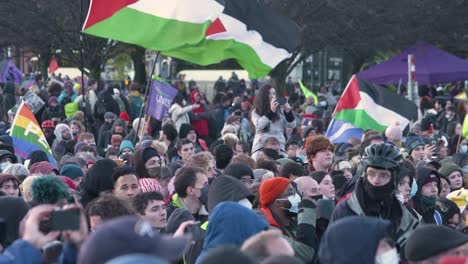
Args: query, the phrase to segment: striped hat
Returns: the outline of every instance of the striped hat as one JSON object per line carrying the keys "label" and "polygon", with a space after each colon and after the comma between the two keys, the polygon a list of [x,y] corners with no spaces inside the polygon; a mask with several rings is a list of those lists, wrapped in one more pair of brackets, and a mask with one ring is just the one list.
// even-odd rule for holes
{"label": "striped hat", "polygon": [[164,189],[157,179],[153,178],[143,178],[139,179],[139,184],[141,192],[149,192],[154,191],[164,194]]}

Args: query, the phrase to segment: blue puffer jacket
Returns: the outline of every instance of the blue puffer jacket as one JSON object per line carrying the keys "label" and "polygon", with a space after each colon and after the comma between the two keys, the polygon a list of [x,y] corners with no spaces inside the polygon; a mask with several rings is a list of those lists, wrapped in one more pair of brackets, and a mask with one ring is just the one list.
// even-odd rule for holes
{"label": "blue puffer jacket", "polygon": [[[3,254],[0,254],[0,264],[38,264],[43,263],[42,259],[42,255],[41,251],[34,246],[29,242],[24,240],[18,239],[3,252]],[[59,264],[75,264],[77,260],[77,250],[68,243],[63,243],[63,249],[58,261]]]}
{"label": "blue puffer jacket", "polygon": [[248,238],[268,228],[268,223],[255,214],[253,211],[235,202],[220,202],[213,210],[209,217],[209,224],[206,233],[202,252],[195,263],[200,264],[204,255],[211,249],[226,245],[236,245],[240,247]]}

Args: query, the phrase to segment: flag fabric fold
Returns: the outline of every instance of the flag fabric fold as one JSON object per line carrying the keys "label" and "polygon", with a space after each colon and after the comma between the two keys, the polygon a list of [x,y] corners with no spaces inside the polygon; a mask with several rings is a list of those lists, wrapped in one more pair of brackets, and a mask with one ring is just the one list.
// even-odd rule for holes
{"label": "flag fabric fold", "polygon": [[299,82],[298,82],[303,93],[306,98],[312,96],[314,100],[314,104],[317,105],[318,103],[318,96],[307,88],[302,82],[300,79]]}
{"label": "flag fabric fold", "polygon": [[409,125],[411,121],[417,119],[417,108],[416,104],[397,94],[390,91],[385,88],[357,78],[354,75],[349,82],[338,103],[333,114],[333,120],[327,129],[326,136],[330,138],[333,143],[347,142],[352,137],[359,135],[358,130],[364,131],[367,130],[376,130],[382,132],[390,125],[397,123],[404,129]]}
{"label": "flag fabric fold", "polygon": [[11,60],[5,60],[0,62],[0,83],[13,82],[17,84],[21,84],[23,79],[22,75],[23,75],[21,71],[17,68]]}
{"label": "flag fabric fold", "polygon": [[174,99],[178,92],[178,90],[168,84],[158,80],[153,79],[151,85],[150,89],[149,94],[148,104],[146,108],[146,114],[151,116],[158,120],[162,121],[167,114],[168,110],[170,107]]}
{"label": "flag fabric fold", "polygon": [[468,115],[466,115],[464,119],[463,124],[462,130],[463,136],[466,139],[468,139]]}
{"label": "flag fabric fold", "polygon": [[38,150],[44,151],[47,155],[50,163],[56,167],[57,167],[57,163],[53,156],[51,149],[44,135],[42,130],[33,114],[26,103],[23,101],[18,108],[11,127],[10,135],[13,139],[13,143],[15,151],[15,153],[24,159],[26,159],[29,153]]}
{"label": "flag fabric fold", "polygon": [[52,58],[49,64],[48,69],[48,74],[51,75],[59,68],[58,63],[56,59],[57,58]]}
{"label": "flag fabric fold", "polygon": [[145,48],[160,51],[176,48],[185,45],[191,45],[199,43],[204,37],[207,29],[213,20],[219,16],[224,8],[222,0],[169,0],[114,0],[110,1],[106,0],[92,0],[90,6],[86,20],[83,27],[83,32],[100,37],[107,38],[127,43],[139,45]]}
{"label": "flag fabric fold", "polygon": [[162,54],[185,60],[200,65],[207,65],[217,63],[227,59],[235,59],[244,69],[248,71],[251,78],[257,78],[265,76],[282,61],[290,57],[295,49],[299,46],[301,39],[299,27],[291,20],[262,5],[258,4],[257,1],[245,0],[225,0],[225,7],[222,13],[210,26],[207,30],[203,41],[195,45],[186,45],[182,47],[166,51],[162,51]]}

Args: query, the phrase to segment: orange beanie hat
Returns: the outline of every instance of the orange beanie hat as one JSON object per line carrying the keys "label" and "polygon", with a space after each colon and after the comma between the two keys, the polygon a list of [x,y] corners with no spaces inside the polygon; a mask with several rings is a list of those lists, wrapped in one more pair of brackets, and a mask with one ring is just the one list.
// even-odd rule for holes
{"label": "orange beanie hat", "polygon": [[271,178],[264,181],[261,185],[259,191],[260,197],[260,201],[262,206],[266,206],[272,202],[283,193],[290,183],[290,180],[280,177],[274,177],[276,178]]}

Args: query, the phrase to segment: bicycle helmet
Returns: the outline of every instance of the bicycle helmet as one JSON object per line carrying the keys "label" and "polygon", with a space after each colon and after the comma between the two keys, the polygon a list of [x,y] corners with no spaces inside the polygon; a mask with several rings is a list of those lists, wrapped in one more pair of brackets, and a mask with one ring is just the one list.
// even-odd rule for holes
{"label": "bicycle helmet", "polygon": [[54,129],[55,127],[55,126],[52,120],[45,120],[44,122],[43,120],[42,127],[43,128],[50,128]]}
{"label": "bicycle helmet", "polygon": [[365,148],[364,154],[361,160],[361,162],[364,168],[364,172],[368,167],[374,167],[383,169],[387,169],[392,171],[394,175],[398,172],[399,167],[402,161],[402,157],[398,149],[393,145],[386,143],[379,143],[377,144],[373,144]]}

